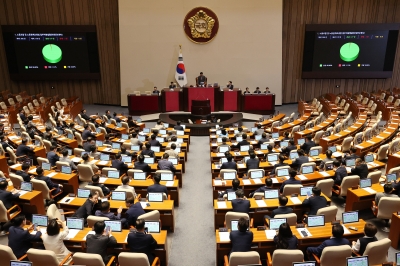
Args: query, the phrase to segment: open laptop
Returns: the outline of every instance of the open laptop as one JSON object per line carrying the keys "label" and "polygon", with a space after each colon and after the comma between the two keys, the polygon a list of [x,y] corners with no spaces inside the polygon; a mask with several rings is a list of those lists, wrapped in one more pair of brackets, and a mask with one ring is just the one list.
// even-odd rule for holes
{"label": "open laptop", "polygon": [[255,135],[255,140],[257,140],[257,141],[261,139],[262,137],[262,135]]}
{"label": "open laptop", "polygon": [[345,260],[347,260],[347,266],[369,266],[368,256],[360,256],[358,257],[349,257]]}
{"label": "open laptop", "polygon": [[220,146],[219,148],[219,152],[222,153],[224,153],[229,150],[229,147],[227,146]]}
{"label": "open laptop", "polygon": [[49,163],[43,162],[42,165],[42,169],[45,170],[50,170],[51,168],[51,164]]}
{"label": "open laptop", "polygon": [[21,185],[20,190],[31,192],[33,189],[33,184],[30,182],[21,182]]}
{"label": "open laptop", "polygon": [[100,161],[109,161],[110,159],[110,155],[109,154],[101,153],[100,156]]}
{"label": "open laptop", "polygon": [[240,151],[242,152],[249,151],[250,147],[250,145],[242,145],[244,146],[240,146]]}
{"label": "open laptop", "polygon": [[128,164],[132,162],[132,157],[130,156],[122,156],[121,159],[122,157],[122,162],[127,163]]}
{"label": "open laptop", "polygon": [[40,141],[39,140],[35,140],[35,146],[40,147],[41,145]]}
{"label": "open laptop", "polygon": [[275,132],[271,134],[271,138],[276,139],[280,138],[279,137],[279,133],[277,132]]}
{"label": "open laptop", "polygon": [[274,199],[279,197],[279,190],[275,189],[271,190],[265,190],[264,193],[264,199]]}
{"label": "open laptop", "polygon": [[118,128],[122,127],[122,123],[121,122],[117,122],[117,127],[120,127]]}
{"label": "open laptop", "polygon": [[251,171],[250,174],[250,178],[254,179],[258,179],[263,178],[264,174],[263,175],[263,170],[260,170],[256,171]]}
{"label": "open laptop", "polygon": [[346,159],[345,163],[346,161],[346,166],[349,167],[355,166],[355,159]]}
{"label": "open laptop", "polygon": [[318,156],[319,154],[319,150],[317,149],[313,149],[315,150],[310,150],[309,156],[314,157],[314,156]]}
{"label": "open laptop", "polygon": [[81,153],[81,157],[84,157],[82,156],[89,153],[86,151],[82,151]]}
{"label": "open laptop", "polygon": [[374,161],[374,158],[373,154],[368,154],[364,156],[364,161],[367,163],[369,163]]}
{"label": "open laptop", "polygon": [[121,146],[121,144],[119,143],[112,143],[112,149],[118,149],[119,150]]}
{"label": "open laptop", "polygon": [[78,188],[77,195],[78,198],[88,198],[89,194],[90,196],[91,191],[90,189],[86,189]]}
{"label": "open laptop", "polygon": [[122,232],[122,222],[118,220],[104,220],[105,226],[110,228],[112,232]]}
{"label": "open laptop", "polygon": [[123,201],[127,200],[126,199],[126,192],[124,191],[112,191],[112,195],[111,196],[112,200]]}
{"label": "open laptop", "polygon": [[73,218],[67,217],[66,220],[66,224],[69,229],[83,230],[84,226],[84,219],[82,218]]}
{"label": "open laptop", "polygon": [[395,255],[395,262],[396,264],[394,265],[400,265],[400,252],[396,252]]}
{"label": "open laptop", "polygon": [[280,148],[286,148],[289,144],[289,142],[287,141],[281,141],[280,144]]}
{"label": "open laptop", "polygon": [[217,138],[217,143],[222,143],[222,138],[220,137]]}
{"label": "open laptop", "polygon": [[34,263],[26,261],[10,260],[10,266],[32,266],[33,264]]}
{"label": "open laptop", "polygon": [[316,262],[310,261],[306,261],[304,262],[293,262],[293,265],[291,266],[316,266]]}
{"label": "open laptop", "polygon": [[140,146],[138,145],[131,145],[131,146],[130,150],[133,151],[140,151]]}
{"label": "open laptop", "polygon": [[99,133],[101,133],[101,129],[100,128],[96,128],[96,132]]}
{"label": "open laptop", "polygon": [[167,130],[163,129],[160,129],[159,132],[159,134],[164,135],[168,134],[167,133]]}
{"label": "open laptop", "polygon": [[103,141],[99,140],[96,140],[96,146],[101,147],[103,146]]}
{"label": "open laptop", "polygon": [[301,138],[297,140],[298,145],[301,145],[305,143],[305,139],[303,138]]}
{"label": "open laptop", "polygon": [[170,157],[169,159],[168,157],[168,161],[172,162],[174,166],[175,165],[178,165],[178,158],[174,158]]}
{"label": "open laptop", "polygon": [[302,168],[302,172],[300,173],[305,174],[309,174],[314,172],[314,167],[311,165],[307,166],[303,166]]}
{"label": "open laptop", "polygon": [[269,220],[269,229],[272,230],[278,230],[280,226],[282,223],[286,223],[287,221],[287,219],[285,218],[272,218],[270,219]]}
{"label": "open laptop", "polygon": [[150,233],[160,233],[160,222],[158,221],[145,221],[145,231],[147,228],[147,232]]}
{"label": "open laptop", "polygon": [[127,134],[121,134],[121,139],[126,140],[130,139],[129,138],[129,135]]}
{"label": "open laptop", "polygon": [[220,158],[220,164],[222,164],[226,162],[228,162],[226,157],[222,157],[224,158]]}
{"label": "open laptop", "polygon": [[70,166],[64,166],[64,164],[61,168],[61,173],[66,174],[71,174],[72,172],[72,170]]}
{"label": "open laptop", "polygon": [[252,127],[251,130],[252,134],[253,133],[259,128],[255,127]]}
{"label": "open laptop", "polygon": [[332,151],[332,153],[337,152],[337,147],[335,146],[332,146],[328,147],[328,150]]}
{"label": "open laptop", "polygon": [[229,191],[231,192],[227,192],[227,200],[230,201],[234,199],[236,199],[236,192],[234,191]]}
{"label": "open laptop", "polygon": [[109,171],[108,170],[107,175],[108,178],[117,179],[121,176],[119,176],[119,171]]}
{"label": "open laptop", "polygon": [[325,226],[325,216],[323,215],[309,215],[307,218],[307,225],[308,227],[312,227]]}
{"label": "open laptop", "polygon": [[68,156],[71,156],[73,151],[72,149],[66,149],[68,152]]}
{"label": "open laptop", "polygon": [[360,179],[360,188],[364,188],[371,187],[372,183],[372,180],[369,178],[365,178],[367,179]]}
{"label": "open laptop", "polygon": [[163,202],[163,193],[161,192],[149,192],[148,195],[148,201],[151,202]]}
{"label": "open laptop", "polygon": [[136,180],[145,180],[146,178],[146,173],[144,172],[134,172],[133,175],[133,179]]}
{"label": "open laptop", "polygon": [[397,173],[393,173],[391,174],[387,174],[386,177],[386,182],[388,183],[396,180],[397,178]]}
{"label": "open laptop", "polygon": [[35,225],[40,226],[47,227],[48,225],[48,216],[44,215],[37,214],[33,214],[32,217],[32,224],[37,224]]}
{"label": "open laptop", "polygon": [[160,153],[160,146],[152,146],[149,148],[153,151],[158,153],[159,151]]}
{"label": "open laptop", "polygon": [[279,155],[280,154],[274,153],[270,153],[272,154],[267,154],[267,161],[269,162],[273,162],[278,161]]}
{"label": "open laptop", "polygon": [[161,173],[161,180],[164,181],[173,181],[174,179],[173,173]]}
{"label": "open laptop", "polygon": [[156,137],[156,140],[160,142],[161,143],[165,142],[165,139],[162,137]]}
{"label": "open laptop", "polygon": [[291,160],[295,160],[295,159],[299,158],[299,156],[297,152],[298,151],[291,151],[289,155],[289,156]]}
{"label": "open laptop", "polygon": [[359,220],[359,218],[358,211],[351,211],[347,212],[343,212],[342,215],[342,220],[343,224],[350,223],[358,222]]}
{"label": "open laptop", "polygon": [[285,169],[277,169],[276,174],[277,177],[284,176],[289,176],[289,169],[287,168],[283,168]]}
{"label": "open laptop", "polygon": [[267,150],[268,149],[268,145],[270,144],[261,144],[260,147],[261,150]]}
{"label": "open laptop", "polygon": [[138,138],[139,141],[144,142],[146,140],[146,136],[143,136],[139,135]]}
{"label": "open laptop", "polygon": [[163,127],[165,128],[169,128],[169,123],[163,123]]}
{"label": "open laptop", "polygon": [[143,133],[150,133],[150,128],[143,128]]}
{"label": "open laptop", "polygon": [[243,140],[242,136],[237,136],[236,138],[236,142],[239,142]]}
{"label": "open laptop", "polygon": [[74,140],[74,135],[70,133],[68,133],[67,136],[67,138],[72,140],[73,138]]}
{"label": "open laptop", "polygon": [[234,180],[236,177],[236,172],[224,172],[223,175],[223,179],[226,180]]}
{"label": "open laptop", "polygon": [[300,190],[300,195],[303,196],[311,196],[312,192],[312,188],[314,187],[301,187]]}
{"label": "open laptop", "polygon": [[145,163],[150,164],[154,164],[155,160],[155,158],[153,157],[145,157],[144,160]]}

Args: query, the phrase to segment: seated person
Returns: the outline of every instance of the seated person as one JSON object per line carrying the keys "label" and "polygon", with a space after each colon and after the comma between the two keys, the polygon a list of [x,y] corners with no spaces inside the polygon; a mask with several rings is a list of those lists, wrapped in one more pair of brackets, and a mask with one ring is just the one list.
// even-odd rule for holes
{"label": "seated person", "polygon": [[113,119],[115,119],[117,123],[122,122],[122,120],[118,117],[116,112],[113,112]]}
{"label": "seated person", "polygon": [[145,220],[143,219],[137,219],[135,224],[136,232],[130,232],[127,237],[127,243],[129,247],[130,252],[139,253],[145,253],[148,258],[149,263],[151,266],[155,258],[155,256],[152,252],[157,246],[157,242],[152,235],[145,232]]}
{"label": "seated person", "polygon": [[96,138],[96,135],[92,134],[92,132],[91,132],[89,124],[85,124],[84,127],[84,131],[83,129],[82,136],[81,134],[83,140],[87,140],[89,136],[90,137],[94,139]]}
{"label": "seated person", "polygon": [[56,162],[59,161],[60,158],[57,153],[57,146],[52,146],[51,145],[50,150],[47,154],[47,158],[49,162],[51,165],[52,166],[56,166]]}
{"label": "seated person", "polygon": [[161,147],[162,146],[160,142],[156,139],[157,135],[156,134],[152,134],[149,141],[147,142],[150,143],[150,146],[157,146]]}
{"label": "seated person", "polygon": [[265,142],[269,142],[270,138],[269,140],[269,134],[268,134],[264,132],[260,135],[262,136],[261,139],[258,140],[258,143],[259,145],[265,143]]}
{"label": "seated person", "polygon": [[[11,192],[7,191],[8,183],[6,180],[2,179],[0,182],[0,201],[2,201],[4,205],[7,210],[11,208],[14,204],[13,205],[14,200],[18,199],[19,197],[19,193],[12,194]],[[14,188],[13,190],[15,190]]]}
{"label": "seated person", "polygon": [[380,192],[376,193],[375,198],[375,202],[377,207],[378,206],[380,199],[384,197],[393,197],[398,198],[398,195],[396,194],[392,194],[393,190],[393,187],[391,183],[388,183],[384,185],[384,192]]}
{"label": "seated person", "polygon": [[335,159],[333,158],[332,157],[332,151],[328,149],[328,150],[325,151],[326,158],[324,158],[321,162],[319,166],[319,169],[324,169],[325,163],[329,161],[333,161]]}
{"label": "seated person", "polygon": [[229,144],[227,144],[227,139],[228,141],[227,137],[222,137],[222,144],[218,146],[221,147],[226,147],[228,150],[229,152],[231,149],[231,148]]}
{"label": "seated person", "polygon": [[249,158],[245,163],[246,163],[246,167],[247,171],[253,169],[260,169],[260,161],[256,156],[255,152],[253,151],[249,151],[250,160]]}
{"label": "seated person", "polygon": [[168,142],[172,141],[173,136],[174,137],[177,137],[176,133],[174,132],[176,131],[169,131],[168,130],[167,135],[165,138],[166,141]]}
{"label": "seated person", "polygon": [[261,94],[262,93],[259,87],[256,87],[256,90],[252,93],[257,94]]}
{"label": "seated person", "polygon": [[22,139],[21,144],[17,147],[16,154],[17,157],[23,156],[27,156],[31,158],[33,155],[34,148],[32,148],[28,146],[27,145],[28,140],[23,138]]}
{"label": "seated person", "polygon": [[130,228],[130,226],[134,226],[136,225],[136,221],[139,216],[145,214],[145,212],[142,207],[140,202],[138,202],[134,203],[135,199],[131,197],[130,197],[125,200],[126,206],[128,208],[126,212],[125,213],[125,221],[124,228]]}
{"label": "seated person", "polygon": [[250,196],[253,197],[255,193],[259,193],[259,192],[263,193],[268,190],[272,190],[273,188],[273,183],[272,179],[268,177],[269,178],[265,178],[265,186],[260,187],[255,190],[254,193],[250,193]]}
{"label": "seated person", "polygon": [[126,189],[132,191],[133,195],[136,195],[134,187],[133,187],[129,185],[130,179],[130,177],[126,175],[123,177],[122,178],[122,185],[118,186],[116,190],[121,189]]}
{"label": "seated person", "polygon": [[305,139],[305,143],[302,144],[300,148],[307,154],[309,154],[309,152],[311,148],[316,146],[315,142],[312,140],[312,136],[311,135],[307,135]]}
{"label": "seated person", "polygon": [[355,167],[351,169],[351,174],[353,175],[357,175],[361,178],[359,179],[366,179],[369,173],[367,164],[360,158],[357,158],[355,162]]}
{"label": "seated person", "polygon": [[174,130],[180,130],[181,131],[185,129],[183,128],[185,127],[181,126],[181,121],[177,121],[177,125],[174,126]]}
{"label": "seated person", "polygon": [[356,154],[357,148],[353,146],[351,147],[350,148],[349,153],[346,153],[343,158],[343,162],[344,162],[349,159],[354,159],[361,158]]}
{"label": "seated person", "polygon": [[173,173],[177,172],[176,171],[176,169],[174,165],[171,161],[168,160],[169,156],[169,154],[168,153],[164,153],[161,160],[158,161],[158,169],[161,170],[169,170]]}
{"label": "seated person", "polygon": [[164,126],[161,120],[158,120],[154,128],[159,129],[164,129]]}
{"label": "seated person", "polygon": [[138,134],[135,132],[134,131],[131,135],[130,141],[131,143],[131,145],[137,145],[142,146],[142,144],[140,140],[138,138]]}
{"label": "seated person", "polygon": [[[64,243],[64,239],[68,236],[69,230],[67,226],[66,227],[66,222],[62,222],[61,220],[55,219],[49,219],[48,225],[46,230],[46,234],[42,234],[42,240],[46,250],[50,250],[54,252],[56,256],[59,263],[61,263],[66,256],[71,253],[66,247]],[[64,229],[60,232],[60,226]]]}
{"label": "seated person", "polygon": [[121,146],[119,154],[120,153],[123,157],[124,155],[129,156],[131,157],[136,155],[136,153],[134,152],[132,153],[127,150],[126,148],[127,147]]}
{"label": "seated person", "polygon": [[261,124],[258,124],[257,126],[257,130],[252,134],[257,135],[262,135],[264,132],[264,127],[263,129]]}
{"label": "seated person", "polygon": [[73,215],[72,217],[83,218],[86,220],[89,215],[93,215],[94,213],[95,208],[98,204],[98,199],[99,195],[97,193],[89,194],[88,198],[83,205],[79,207]]}
{"label": "seated person", "polygon": [[110,140],[111,134],[107,134],[105,135],[105,139],[103,143],[104,144],[112,146],[110,145],[112,145],[112,141]]}
{"label": "seated person", "polygon": [[95,145],[95,141],[94,138],[93,138],[89,136],[87,139],[87,141],[83,143],[83,148],[86,152],[90,152],[90,147],[93,145]]}
{"label": "seated person", "polygon": [[10,145],[9,145],[8,141],[4,135],[1,135],[0,138],[0,142],[4,151],[7,152],[7,147],[14,151],[15,154],[16,150]]}
{"label": "seated person", "polygon": [[247,141],[247,134],[244,133],[242,136],[243,140],[239,142],[238,141],[237,148],[241,149],[239,148],[242,146],[250,145],[250,142]]}
{"label": "seated person", "polygon": [[247,94],[251,94],[251,92],[250,92],[248,87],[247,86],[243,94],[246,95]]}
{"label": "seated person", "polygon": [[264,156],[264,159],[267,159],[267,154],[271,153],[275,153],[273,151],[273,146],[270,144],[267,145],[267,150]]}
{"label": "seated person", "polygon": [[271,218],[273,218],[276,216],[274,215],[282,214],[286,214],[293,213],[293,209],[291,207],[287,207],[288,199],[286,196],[281,195],[278,199],[279,200],[279,204],[278,208],[273,210],[271,213]]}
{"label": "seated person", "polygon": [[233,161],[233,156],[230,154],[229,154],[225,157],[227,158],[227,162],[225,162],[221,165],[220,169],[230,169],[237,170],[237,165],[235,161]]}
{"label": "seated person", "polygon": [[92,144],[89,149],[90,151],[89,156],[93,157],[94,160],[99,160],[100,158],[101,153],[97,151],[97,146]]}
{"label": "seated person", "polygon": [[57,195],[55,194],[59,193],[63,186],[64,185],[53,183],[49,177],[45,176],[44,175],[44,170],[40,166],[36,168],[36,170],[37,176],[33,179],[41,180],[45,182],[49,190],[56,189],[52,191],[52,195]]}
{"label": "seated person", "polygon": [[117,169],[119,171],[119,175],[122,176],[122,175],[127,173],[128,167],[128,165],[123,162],[122,161],[122,157],[120,153],[119,153],[115,155],[115,159],[111,161],[113,162],[112,163],[111,167]]}
{"label": "seated person", "polygon": [[179,158],[179,154],[176,150],[177,147],[175,143],[173,143],[170,148],[170,149],[165,151],[165,153],[169,155],[169,157],[172,157],[180,159]]}
{"label": "seated person", "polygon": [[83,155],[82,154],[82,158],[83,162],[80,164],[89,165],[91,166],[94,173],[98,172],[99,170],[99,169],[95,164],[94,162],[89,160],[90,158],[88,154],[87,153]]}
{"label": "seated person", "polygon": [[74,162],[70,159],[69,159],[68,155],[68,151],[69,150],[65,149],[61,152],[62,154],[62,156],[59,161],[61,162],[65,162],[69,163],[69,167],[70,166],[72,170],[77,170],[77,167]]}
{"label": "seated person", "polygon": [[92,182],[88,184],[88,185],[100,187],[102,191],[104,196],[106,196],[110,194],[110,192],[111,192],[109,188],[108,188],[103,184],[99,183],[100,177],[100,176],[96,174],[92,176]]}
{"label": "seated person", "polygon": [[292,139],[289,137],[290,133],[288,132],[284,132],[283,136],[284,134],[284,136],[283,140],[286,141],[288,141]]}
{"label": "seated person", "polygon": [[250,211],[250,201],[244,196],[244,192],[242,189],[238,189],[235,193],[236,193],[236,199],[234,199],[231,201],[232,207],[232,211],[234,212],[238,212],[249,213]]}
{"label": "seated person", "polygon": [[219,198],[223,198],[228,192],[235,192],[239,189],[240,185],[240,180],[236,178],[232,180],[232,188],[227,188],[224,192],[219,194]]}
{"label": "seated person", "polygon": [[110,212],[110,202],[108,201],[104,201],[106,202],[101,202],[101,210],[96,210],[95,215],[96,216],[102,217],[106,217],[110,219],[111,220],[120,220],[121,218],[122,206],[119,207],[117,211],[117,216],[112,212]]}
{"label": "seated person", "polygon": [[294,236],[292,232],[288,223],[282,223],[279,228],[277,235],[274,236],[274,242],[276,246],[277,249],[297,249],[298,244],[298,240],[296,236]]}
{"label": "seated person", "polygon": [[297,170],[299,170],[302,164],[305,163],[309,162],[309,159],[306,155],[305,157],[305,153],[302,149],[298,149],[297,152],[299,157],[295,159],[294,163],[293,161],[291,167]]}
{"label": "seated person", "polygon": [[341,185],[343,178],[347,176],[348,175],[347,172],[346,168],[343,162],[336,160],[334,160],[333,164],[334,168],[333,169],[335,173],[334,178],[334,185],[339,186]]}
{"label": "seated person", "polygon": [[147,188],[147,192],[160,192],[165,193],[168,197],[168,191],[166,186],[160,184],[161,178],[161,174],[159,173],[155,173],[154,176],[154,184],[150,186]]}
{"label": "seated person", "polygon": [[254,232],[246,230],[249,228],[249,220],[243,217],[240,217],[238,223],[238,230],[231,230],[229,234],[229,236],[231,243],[232,248],[230,253],[235,252],[244,252],[251,251],[251,249],[253,238],[253,233]]}
{"label": "seated person", "polygon": [[313,257],[311,254],[312,253],[318,256],[319,257],[321,257],[322,252],[325,247],[331,246],[350,245],[350,243],[347,239],[343,238],[344,230],[341,224],[336,224],[332,226],[332,235],[333,237],[322,242],[322,244],[317,247],[307,247],[306,251],[308,255],[308,259],[312,261]]}
{"label": "seated person", "polygon": [[87,245],[86,253],[97,254],[101,256],[105,265],[107,265],[108,261],[111,259],[112,255],[107,255],[107,248],[114,246],[118,243],[113,235],[112,237],[112,232],[111,228],[108,232],[105,232],[105,225],[104,221],[97,221],[93,227],[95,234],[90,234],[86,236],[86,247]]}
{"label": "seated person", "polygon": [[292,184],[301,184],[301,181],[300,180],[296,180],[295,178],[297,174],[297,172],[295,170],[291,169],[289,171],[289,177],[290,175],[289,179],[285,180],[282,184],[280,188],[280,193],[284,193],[283,192],[285,185]]}
{"label": "seated person", "polygon": [[275,164],[270,174],[273,175],[276,173],[276,169],[277,167],[288,166],[288,164],[284,163],[285,159],[285,158],[281,153],[278,158],[279,162],[280,163]]}
{"label": "seated person", "polygon": [[148,155],[146,156],[153,157],[154,159],[155,155],[155,154],[153,150],[151,150],[151,145],[148,141],[146,144],[145,142],[145,148],[146,149],[142,150],[141,154],[144,155]]}
{"label": "seated person", "polygon": [[364,237],[359,238],[357,241],[352,241],[352,251],[362,256],[366,248],[369,243],[374,242],[378,240],[375,235],[376,235],[377,231],[377,227],[371,223],[367,222],[364,227]]}
{"label": "seated person", "polygon": [[111,119],[112,118],[110,110],[106,110],[105,113],[105,117],[106,115],[107,119]]}
{"label": "seated person", "polygon": [[243,128],[242,127],[238,127],[238,133],[235,134],[235,137],[242,137],[242,136],[244,132],[243,133]]}
{"label": "seated person", "polygon": [[269,88],[270,87],[266,87],[266,89],[264,93],[267,94],[271,94],[271,92]]}
{"label": "seated person", "polygon": [[151,168],[148,164],[144,162],[145,157],[141,154],[137,157],[138,161],[134,162],[134,169],[141,170],[146,173],[150,173],[151,169]]}
{"label": "seated person", "polygon": [[30,164],[28,163],[23,163],[21,167],[21,170],[16,171],[16,173],[14,173],[22,177],[25,182],[30,182],[31,178],[31,177],[28,172],[29,172]]}
{"label": "seated person", "polygon": [[322,208],[327,207],[327,201],[325,197],[323,196],[321,196],[321,189],[318,187],[313,187],[312,189],[312,193],[314,193],[310,196],[307,195],[307,198],[303,201],[302,206],[311,208],[310,209],[310,212],[309,210],[308,215],[316,215],[318,210]]}
{"label": "seated person", "polygon": [[171,147],[173,143],[174,144],[177,146],[175,147],[181,147],[181,144],[177,142],[177,136],[173,136],[172,138],[171,136],[171,140],[172,141],[168,142],[167,147]]}
{"label": "seated person", "polygon": [[292,140],[289,140],[288,146],[284,148],[283,148],[281,153],[286,156],[289,156],[290,152],[290,151],[295,150],[297,149],[297,145],[296,147],[294,140],[290,139]]}

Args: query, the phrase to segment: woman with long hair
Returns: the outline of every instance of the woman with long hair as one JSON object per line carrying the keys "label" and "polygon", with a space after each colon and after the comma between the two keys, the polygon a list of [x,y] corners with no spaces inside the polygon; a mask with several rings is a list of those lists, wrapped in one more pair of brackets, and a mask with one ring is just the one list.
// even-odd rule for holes
{"label": "woman with long hair", "polygon": [[293,235],[293,234],[288,223],[282,223],[279,228],[278,233],[274,238],[274,241],[278,249],[297,249],[298,241],[297,237]]}

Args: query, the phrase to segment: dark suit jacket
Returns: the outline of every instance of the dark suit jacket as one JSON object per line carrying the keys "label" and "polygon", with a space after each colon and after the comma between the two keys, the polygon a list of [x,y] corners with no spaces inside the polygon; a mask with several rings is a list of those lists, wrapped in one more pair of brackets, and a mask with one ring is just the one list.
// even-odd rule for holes
{"label": "dark suit jacket", "polygon": [[232,211],[235,212],[249,213],[250,211],[250,202],[249,200],[239,199],[235,199],[231,201],[232,207]]}
{"label": "dark suit jacket", "polygon": [[302,146],[301,144],[301,149],[303,149],[307,155],[308,153],[309,155],[310,148],[315,147],[316,145],[314,141],[306,141]]}
{"label": "dark suit jacket", "polygon": [[244,252],[251,251],[251,246],[253,239],[253,232],[249,231],[243,232],[241,232],[238,230],[234,231],[231,231],[229,236],[231,241],[231,245],[232,247],[231,252]]}
{"label": "dark suit jacket", "polygon": [[94,203],[87,199],[83,205],[79,207],[75,213],[74,213],[73,217],[82,218],[86,219],[89,215],[93,215],[94,213]]}
{"label": "dark suit jacket", "polygon": [[167,195],[168,195],[168,191],[166,186],[159,184],[154,184],[152,185],[147,188],[147,192],[161,192],[166,194]]}
{"label": "dark suit jacket", "polygon": [[362,163],[354,168],[351,169],[351,174],[353,175],[357,175],[361,178],[359,179],[363,179],[367,178],[368,174],[369,173],[367,164]]}
{"label": "dark suit jacket", "polygon": [[118,170],[119,170],[119,175],[121,176],[126,173],[128,169],[128,165],[123,162],[119,160],[115,159],[116,160],[112,160],[112,166],[110,167],[115,168]]}
{"label": "dark suit jacket", "polygon": [[236,162],[232,161],[230,162],[225,162],[222,164],[220,169],[230,169],[237,170],[237,166]]}
{"label": "dark suit jacket", "polygon": [[16,174],[20,176],[24,179],[25,182],[30,182],[31,178],[30,180],[30,175],[27,173],[21,170],[17,170],[19,171],[16,171]]}
{"label": "dark suit jacket", "polygon": [[297,159],[292,163],[291,167],[297,169],[297,170],[300,169],[301,165],[304,163],[305,163],[309,162],[309,158],[305,156],[299,156],[299,158],[295,158]]}
{"label": "dark suit jacket", "polygon": [[[309,198],[304,200],[302,204],[302,205],[310,208],[309,215],[316,215],[318,210],[327,206],[327,201],[325,197],[321,196],[312,196]],[[328,220],[327,222],[329,222]]]}
{"label": "dark suit jacket", "polygon": [[241,146],[251,145],[250,144],[247,140],[243,140],[239,142],[238,141],[237,147],[240,149]]}
{"label": "dark suit jacket", "polygon": [[7,152],[6,148],[8,147],[12,149],[12,148],[8,143],[4,141],[5,142],[1,142],[1,144],[3,148],[4,151]]}
{"label": "dark suit jacket", "polygon": [[174,128],[176,130],[180,130],[180,131],[184,130],[183,126],[181,126],[175,125]]}
{"label": "dark suit jacket", "polygon": [[290,151],[295,150],[297,150],[297,146],[295,145],[288,145],[288,146],[283,149],[282,148],[282,153],[286,155],[289,155]]}
{"label": "dark suit jacket", "polygon": [[85,130],[81,133],[83,134],[81,135],[83,140],[87,140],[88,136],[89,137],[95,138],[96,136],[93,134],[92,134],[90,130]]}
{"label": "dark suit jacket", "polygon": [[140,232],[132,232],[134,233],[129,233],[127,238],[127,242],[131,252],[140,253],[144,253],[147,255],[150,265],[152,265],[154,259],[154,255],[151,253],[157,246],[157,242],[153,237],[151,234],[147,234]]}
{"label": "dark suit jacket", "polygon": [[307,250],[308,252],[313,253],[320,257],[324,248],[330,246],[351,245],[350,244],[350,243],[347,239],[343,238],[332,238],[325,240],[322,244],[317,247],[308,247]]}
{"label": "dark suit jacket", "polygon": [[155,140],[150,139],[148,142],[152,145],[150,146],[160,146],[161,147],[162,146],[160,142],[158,140],[154,139]]}
{"label": "dark suit jacket", "polygon": [[280,189],[280,193],[283,193],[284,186],[290,184],[301,184],[301,181],[299,180],[294,179],[290,178],[289,179],[284,181],[282,184]]}
{"label": "dark suit jacket", "polygon": [[12,226],[9,228],[8,243],[9,247],[10,247],[17,258],[21,257],[22,256],[31,248],[32,248],[32,241],[40,241],[42,233],[39,231],[34,235],[30,235],[29,231],[25,230],[20,227]]}
{"label": "dark suit jacket", "polygon": [[16,156],[20,156],[29,155],[29,153],[33,151],[33,149],[25,145],[22,144],[18,146],[16,152]]}
{"label": "dark suit jacket", "polygon": [[18,199],[19,195],[18,193],[14,194],[13,194],[10,192],[5,190],[1,190],[0,188],[0,201],[2,201],[6,209],[8,209],[12,207],[13,205],[13,201],[14,199]]}
{"label": "dark suit jacket", "polygon": [[145,214],[145,212],[142,207],[139,201],[129,207],[125,214],[126,215],[126,219],[129,226],[131,225],[135,226],[136,220],[140,215]]}
{"label": "dark suit jacket", "polygon": [[45,176],[41,175],[43,176],[36,176],[35,179],[45,181],[46,184],[49,189],[50,190],[54,188],[58,188],[59,186],[59,184],[53,183],[49,177]]}
{"label": "dark suit jacket", "polygon": [[93,183],[91,181],[88,185],[100,187],[101,188],[104,195],[108,195],[110,193],[110,189],[103,184],[99,183]]}
{"label": "dark suit jacket", "polygon": [[94,234],[96,235],[87,235],[86,240],[87,248],[86,252],[88,253],[101,255],[103,259],[103,261],[106,265],[108,263],[107,252],[107,248],[111,246],[113,246],[117,244],[117,242],[114,236],[110,236],[102,235]]}
{"label": "dark suit jacket", "polygon": [[[288,249],[297,249],[298,244],[298,240],[296,236],[293,235],[291,238],[286,238],[286,240],[288,244],[287,250]],[[283,247],[278,247],[279,238],[277,234],[275,237],[274,235],[274,242],[277,246],[277,248],[281,248]]]}
{"label": "dark suit jacket", "polygon": [[158,161],[158,169],[163,170],[169,170],[173,172],[174,174],[176,170],[176,169],[172,162],[169,161],[165,159],[161,159],[163,160]]}
{"label": "dark suit jacket", "polygon": [[258,158],[254,158],[254,159],[251,158],[249,159],[244,163],[246,163],[246,167],[247,171],[251,169],[260,169],[259,164],[260,164],[260,160]]}
{"label": "dark suit jacket", "polygon": [[350,155],[345,155],[343,158],[343,162],[344,162],[348,159],[354,159],[361,158],[356,154],[352,154]]}
{"label": "dark suit jacket", "polygon": [[143,155],[147,155],[151,157],[155,157],[155,155],[154,151],[153,151],[149,149],[150,150],[146,149],[142,151],[141,154]]}
{"label": "dark suit jacket", "polygon": [[273,210],[271,213],[271,218],[274,218],[274,216],[280,214],[284,214],[293,213],[293,209],[289,207],[285,206],[279,206],[278,208]]}
{"label": "dark suit jacket", "polygon": [[83,149],[88,152],[90,152],[90,148],[92,144],[89,142],[84,142],[83,145]]}
{"label": "dark suit jacket", "polygon": [[341,185],[343,178],[347,176],[347,171],[345,167],[341,166],[340,167],[336,169],[335,173],[334,182],[335,185]]}
{"label": "dark suit jacket", "polygon": [[142,170],[144,172],[149,173],[151,170],[150,166],[146,163],[142,162],[144,163],[142,163],[138,161],[134,163],[134,169]]}
{"label": "dark suit jacket", "polygon": [[56,166],[56,162],[59,161],[60,158],[59,157],[54,151],[51,151],[47,153],[47,159],[48,159],[50,164],[52,165],[50,166]]}

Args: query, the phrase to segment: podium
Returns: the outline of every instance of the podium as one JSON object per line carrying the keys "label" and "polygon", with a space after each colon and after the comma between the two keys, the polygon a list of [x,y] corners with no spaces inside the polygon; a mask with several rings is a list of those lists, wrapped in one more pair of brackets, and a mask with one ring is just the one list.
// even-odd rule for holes
{"label": "podium", "polygon": [[220,102],[220,110],[223,111],[241,111],[239,110],[240,104],[240,97],[241,93],[240,89],[236,88],[235,87],[232,91],[226,88],[221,91],[222,97],[219,97],[223,100],[221,101]]}
{"label": "podium", "polygon": [[189,112],[193,111],[192,110],[192,101],[195,100],[209,100],[209,104],[211,109],[211,112],[218,111],[219,111],[219,101],[220,91],[219,87],[184,87],[183,90],[183,97],[184,111]]}
{"label": "podium", "polygon": [[179,111],[183,109],[182,104],[183,100],[182,97],[183,95],[179,88],[172,89],[166,88],[164,88],[161,92],[162,112],[164,112]]}
{"label": "podium", "polygon": [[191,113],[193,115],[201,115],[199,116],[207,115],[211,114],[211,111],[210,100],[192,100]]}

